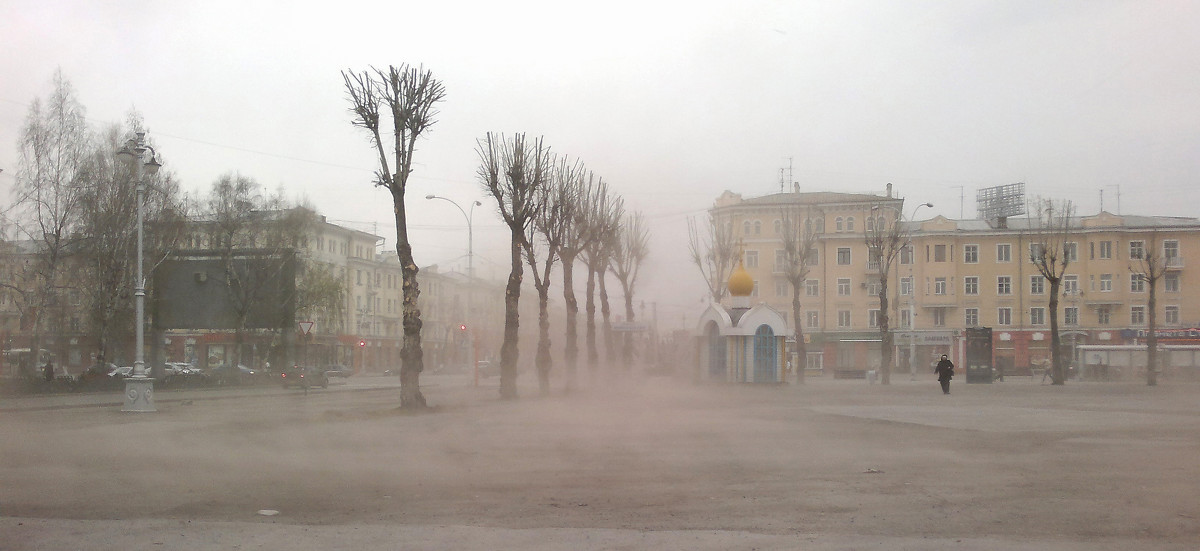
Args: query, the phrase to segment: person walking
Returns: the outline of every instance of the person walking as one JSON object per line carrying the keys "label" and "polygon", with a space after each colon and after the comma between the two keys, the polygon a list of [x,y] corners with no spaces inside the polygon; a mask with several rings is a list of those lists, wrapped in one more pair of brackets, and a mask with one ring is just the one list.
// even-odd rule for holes
{"label": "person walking", "polygon": [[943,390],[944,394],[949,394],[950,381],[954,373],[954,364],[949,360],[947,355],[943,354],[940,360],[936,365],[935,372],[938,376],[938,380]]}

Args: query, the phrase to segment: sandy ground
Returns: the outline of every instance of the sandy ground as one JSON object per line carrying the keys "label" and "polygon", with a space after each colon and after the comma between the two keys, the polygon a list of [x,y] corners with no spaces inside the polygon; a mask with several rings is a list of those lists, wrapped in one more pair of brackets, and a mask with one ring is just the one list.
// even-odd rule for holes
{"label": "sandy ground", "polygon": [[1200,549],[1200,386],[1166,382],[1155,389],[1135,384],[1073,383],[1057,388],[1020,378],[993,385],[954,384],[953,395],[943,396],[934,380],[909,381],[906,374],[889,386],[811,377],[805,386],[709,386],[678,379],[637,377],[543,398],[526,386],[519,401],[498,401],[494,379],[475,389],[466,377],[428,375],[422,379],[435,412],[413,415],[398,413],[393,379],[361,379],[310,393],[278,390],[158,393],[158,413],[120,413],[119,395],[0,399],[0,550],[122,549],[402,549],[425,550],[773,549],[1052,550]]}

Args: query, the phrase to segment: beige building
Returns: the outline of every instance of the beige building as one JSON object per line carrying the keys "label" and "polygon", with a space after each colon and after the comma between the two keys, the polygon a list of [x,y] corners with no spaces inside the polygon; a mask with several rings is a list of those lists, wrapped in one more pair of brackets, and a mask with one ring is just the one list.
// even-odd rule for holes
{"label": "beige building", "polygon": [[[964,328],[992,327],[994,364],[1018,373],[1048,361],[1050,336],[1049,285],[1029,260],[1031,233],[1028,218],[1009,218],[1006,224],[981,220],[952,220],[939,216],[908,224],[910,244],[887,274],[898,371],[923,372],[939,354],[949,353],[961,363]],[[731,226],[744,251],[744,263],[756,282],[752,299],[791,313],[792,291],[783,269],[781,222],[784,211],[799,212],[819,236],[800,304],[808,353],[805,363],[810,369],[861,371],[878,367],[880,264],[869,259],[865,232],[880,222],[888,224],[898,215],[910,220],[921,206],[906,205],[888,191],[884,195],[829,193],[783,193],[747,199],[727,191],[717,200],[712,211],[716,219]],[[1058,314],[1064,344],[1141,344],[1148,324],[1148,284],[1139,273],[1139,256],[1154,250],[1168,263],[1157,289],[1156,323],[1165,342],[1200,342],[1200,333],[1188,330],[1200,324],[1200,297],[1185,292],[1200,285],[1200,272],[1186,270],[1186,257],[1200,258],[1200,219],[1119,215],[1105,212],[1073,218],[1068,248],[1070,259],[1063,282]]]}

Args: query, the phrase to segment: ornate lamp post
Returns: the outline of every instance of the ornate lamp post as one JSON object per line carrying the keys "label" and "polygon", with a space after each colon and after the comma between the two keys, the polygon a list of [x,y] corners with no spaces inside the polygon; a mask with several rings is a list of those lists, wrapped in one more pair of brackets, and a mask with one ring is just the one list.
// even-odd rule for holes
{"label": "ornate lamp post", "polygon": [[[909,333],[908,337],[909,351],[909,360],[910,380],[916,381],[915,350],[916,325],[915,298],[916,284],[914,274],[914,269],[916,256],[915,251],[910,251],[910,292],[909,296],[910,312]],[[909,218],[909,222],[913,220],[918,210],[923,207],[927,207],[932,208],[934,205],[930,202],[926,202],[918,205],[914,208]],[[911,239],[909,239],[905,247],[911,247]]]}
{"label": "ornate lamp post", "polygon": [[136,132],[136,138],[132,138],[116,153],[117,158],[129,165],[134,172],[133,177],[136,184],[137,220],[137,271],[135,285],[136,331],[135,360],[131,376],[126,379],[125,403],[121,411],[132,412],[156,412],[153,400],[153,379],[147,376],[144,358],[144,314],[145,282],[143,272],[143,208],[146,180],[155,174],[161,165],[157,162],[155,150],[145,142],[145,132]]}

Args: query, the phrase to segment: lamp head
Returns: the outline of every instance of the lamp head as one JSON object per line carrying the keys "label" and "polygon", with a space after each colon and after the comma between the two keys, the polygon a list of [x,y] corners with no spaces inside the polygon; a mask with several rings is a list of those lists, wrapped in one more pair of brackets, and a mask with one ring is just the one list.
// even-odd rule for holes
{"label": "lamp head", "polygon": [[482,203],[480,201],[476,200],[475,202],[474,200],[474,205],[477,206],[482,206]]}
{"label": "lamp head", "polygon": [[143,169],[147,175],[152,176],[157,173],[161,165],[157,160],[155,155],[152,154],[151,158],[143,165]]}
{"label": "lamp head", "polygon": [[437,197],[436,196],[432,194],[430,194],[425,196],[425,199],[430,200],[431,200]]}

